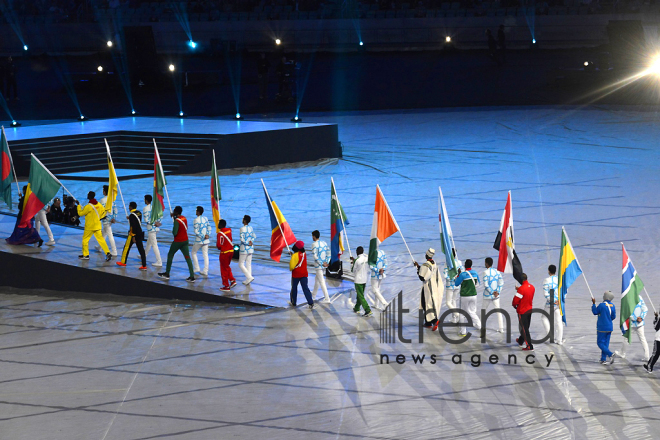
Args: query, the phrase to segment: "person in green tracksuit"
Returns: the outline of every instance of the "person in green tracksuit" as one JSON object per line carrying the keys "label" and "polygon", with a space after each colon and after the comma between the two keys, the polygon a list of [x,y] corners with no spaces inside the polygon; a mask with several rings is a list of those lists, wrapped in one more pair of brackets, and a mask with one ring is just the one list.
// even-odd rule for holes
{"label": "person in green tracksuit", "polygon": [[352,270],[354,277],[354,283],[357,296],[356,304],[353,310],[357,314],[359,314],[361,306],[365,312],[362,316],[367,317],[374,316],[367,302],[364,297],[364,293],[367,281],[370,276],[370,270],[367,257],[362,247],[361,246],[356,249],[357,259],[351,257],[352,265]]}
{"label": "person in green tracksuit", "polygon": [[180,206],[176,206],[171,215],[174,221],[173,231],[174,239],[172,244],[169,249],[166,267],[166,271],[162,273],[158,273],[158,276],[165,279],[169,279],[170,275],[170,271],[175,253],[180,250],[184,256],[189,269],[190,276],[187,279],[188,282],[194,282],[195,280],[192,262],[190,257],[189,248],[188,229],[187,220],[182,214],[182,209]]}

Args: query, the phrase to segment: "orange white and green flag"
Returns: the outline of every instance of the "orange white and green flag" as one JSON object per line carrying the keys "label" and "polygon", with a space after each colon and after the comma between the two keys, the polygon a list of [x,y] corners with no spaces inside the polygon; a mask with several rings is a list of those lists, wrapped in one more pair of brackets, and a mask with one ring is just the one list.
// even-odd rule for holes
{"label": "orange white and green flag", "polygon": [[217,234],[220,230],[218,223],[221,218],[219,210],[219,202],[221,199],[221,191],[218,177],[217,173],[217,169],[215,156],[215,152],[213,149],[213,160],[211,176],[211,189],[210,187],[211,198],[212,214]]}
{"label": "orange white and green flag", "polygon": [[390,209],[378,185],[377,189],[374,214],[372,226],[368,257],[368,263],[372,266],[376,265],[378,257],[378,246],[387,238],[399,231],[398,225],[392,214]]}
{"label": "orange white and green flag", "polygon": [[32,153],[29,178],[26,193],[24,199],[21,219],[18,226],[22,228],[28,227],[32,218],[57,194],[61,186],[59,181]]}

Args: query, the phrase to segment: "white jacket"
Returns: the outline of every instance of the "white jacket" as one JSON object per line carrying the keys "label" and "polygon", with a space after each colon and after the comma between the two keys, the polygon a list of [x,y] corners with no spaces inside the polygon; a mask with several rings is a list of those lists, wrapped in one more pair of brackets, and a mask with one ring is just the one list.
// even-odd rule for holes
{"label": "white jacket", "polygon": [[352,270],[354,277],[354,284],[366,284],[370,276],[370,272],[367,255],[363,253],[354,261]]}

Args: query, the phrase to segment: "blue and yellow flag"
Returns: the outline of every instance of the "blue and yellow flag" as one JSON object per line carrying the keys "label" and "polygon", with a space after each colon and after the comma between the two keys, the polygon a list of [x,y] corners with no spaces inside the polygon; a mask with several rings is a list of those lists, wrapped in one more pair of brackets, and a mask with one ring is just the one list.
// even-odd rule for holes
{"label": "blue and yellow flag", "polygon": [[559,295],[559,306],[561,313],[563,322],[566,324],[566,320],[565,301],[568,288],[572,285],[575,280],[582,274],[582,270],[576,257],[569,239],[563,227],[562,228],[562,232],[560,252],[559,271],[558,283]]}

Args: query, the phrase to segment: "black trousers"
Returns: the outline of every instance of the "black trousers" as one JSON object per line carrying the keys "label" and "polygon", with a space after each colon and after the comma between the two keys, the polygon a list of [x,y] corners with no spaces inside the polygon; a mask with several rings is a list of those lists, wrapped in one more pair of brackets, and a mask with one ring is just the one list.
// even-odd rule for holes
{"label": "black trousers", "polygon": [[648,362],[648,369],[652,371],[654,366],[656,362],[660,356],[660,341],[655,340],[657,341],[654,341],[654,346],[653,351],[650,358]]}
{"label": "black trousers", "polygon": [[528,347],[533,348],[533,345],[531,341],[531,337],[529,332],[529,328],[531,323],[531,315],[532,317],[531,311],[522,314],[518,314],[520,334],[520,341],[524,341]]}
{"label": "black trousers", "polygon": [[[142,263],[142,267],[146,267],[146,255],[143,244],[144,234],[143,232],[134,236],[136,246],[140,255]],[[133,240],[131,236],[129,236],[125,244],[122,254],[121,259],[122,263],[126,264],[129,253],[131,248],[133,244]]]}

